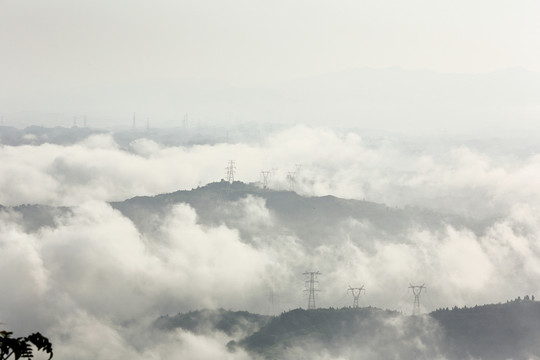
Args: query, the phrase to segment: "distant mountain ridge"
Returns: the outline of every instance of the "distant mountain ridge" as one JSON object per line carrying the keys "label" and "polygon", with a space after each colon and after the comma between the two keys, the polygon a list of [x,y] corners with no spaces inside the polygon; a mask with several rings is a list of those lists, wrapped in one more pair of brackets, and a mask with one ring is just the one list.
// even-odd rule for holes
{"label": "distant mountain ridge", "polygon": [[[202,224],[211,225],[228,224],[232,226],[233,221],[231,213],[226,211],[230,204],[251,197],[261,198],[275,219],[285,231],[290,230],[303,239],[311,239],[311,244],[317,244],[336,236],[336,230],[346,221],[368,222],[374,231],[399,237],[401,232],[412,226],[422,225],[429,228],[442,230],[449,224],[458,228],[465,227],[481,233],[486,225],[457,215],[443,214],[424,209],[409,207],[402,209],[392,208],[385,205],[363,200],[342,199],[334,196],[309,197],[300,195],[291,191],[264,189],[254,184],[247,184],[237,181],[231,184],[225,181],[220,181],[190,190],[183,190],[168,194],[137,197],[120,202],[114,202],[110,204],[133,221],[142,231],[149,231],[152,227],[151,216],[162,216],[175,204],[184,203],[194,208]],[[241,234],[250,236],[240,228]]]}
{"label": "distant mountain ridge", "polygon": [[[201,224],[212,226],[224,224],[233,227],[240,227],[238,231],[248,239],[252,236],[241,227],[241,219],[232,212],[227,210],[233,204],[248,198],[263,199],[265,207],[269,210],[273,218],[284,231],[297,234],[301,239],[311,239],[313,245],[336,236],[335,230],[348,221],[353,221],[370,224],[370,231],[384,235],[392,235],[399,236],[400,232],[412,226],[422,226],[441,231],[449,224],[457,228],[465,227],[480,234],[493,219],[487,219],[482,222],[456,215],[439,213],[435,211],[414,207],[394,208],[381,204],[364,200],[344,199],[329,195],[325,196],[303,196],[292,191],[264,189],[256,184],[248,184],[237,181],[231,184],[225,181],[211,183],[191,190],[181,190],[171,193],[152,196],[139,196],[122,201],[110,202],[111,206],[130,219],[142,232],[155,230],[155,218],[165,216],[174,205],[187,204],[197,212],[198,220]],[[55,226],[54,217],[70,212],[70,208],[33,204],[27,204],[16,206],[0,206],[0,210],[19,214],[27,229],[34,231],[43,226]]]}

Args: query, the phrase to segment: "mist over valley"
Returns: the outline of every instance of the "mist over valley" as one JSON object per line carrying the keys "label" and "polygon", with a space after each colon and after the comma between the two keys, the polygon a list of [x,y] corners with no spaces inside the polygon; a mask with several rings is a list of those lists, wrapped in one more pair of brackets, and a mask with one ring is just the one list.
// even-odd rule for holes
{"label": "mist over valley", "polygon": [[[408,358],[434,358],[493,357],[493,352],[481,350],[448,332],[448,321],[464,332],[470,325],[454,318],[408,319],[414,307],[410,284],[427,284],[421,299],[421,314],[447,308],[497,303],[537,293],[538,265],[538,192],[533,180],[539,168],[533,142],[446,139],[443,143],[421,138],[364,136],[357,132],[300,126],[273,131],[259,140],[168,145],[142,132],[121,146],[121,135],[92,129],[32,128],[2,131],[13,143],[1,145],[2,174],[11,174],[0,181],[3,273],[3,286],[12,296],[4,300],[2,321],[19,333],[39,329],[55,343],[55,357],[81,357],[84,351],[94,357],[144,358],[178,354],[184,356],[239,358],[266,356],[303,357],[298,352],[321,347],[320,358],[381,358],[379,342],[396,342],[394,351]],[[309,330],[270,351],[251,347],[243,340],[294,309],[307,307],[305,271],[320,271],[316,307],[329,309],[327,326],[351,326],[352,330],[327,343]],[[228,333],[211,321],[199,329],[177,326],[155,329],[154,321],[163,316],[205,309],[221,309],[265,315],[263,322],[241,321]],[[527,331],[529,338],[495,336],[500,344],[516,347],[515,359],[538,353],[533,344],[539,333],[534,326]],[[346,325],[337,309],[352,307],[350,288],[362,285],[366,291],[359,297],[359,318]],[[62,141],[29,142],[25,132],[54,140],[51,134],[63,132]],[[388,337],[357,341],[364,331],[386,332]],[[226,169],[234,158],[234,181],[228,182]],[[371,306],[377,315],[371,320],[361,320]],[[500,316],[483,312],[488,323]],[[393,332],[408,333],[398,341]],[[513,318],[534,318],[535,312]],[[418,336],[425,336],[419,345],[412,340]],[[260,171],[267,171],[266,183]]]}

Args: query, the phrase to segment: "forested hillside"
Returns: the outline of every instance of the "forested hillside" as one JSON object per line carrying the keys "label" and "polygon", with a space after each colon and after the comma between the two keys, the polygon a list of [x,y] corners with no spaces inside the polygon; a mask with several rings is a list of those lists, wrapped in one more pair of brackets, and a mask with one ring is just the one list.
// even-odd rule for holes
{"label": "forested hillside", "polygon": [[233,336],[249,334],[256,331],[270,320],[270,316],[255,314],[244,311],[227,311],[223,309],[212,310],[204,309],[179,314],[172,316],[163,316],[157,319],[154,323],[155,327],[162,330],[172,330],[178,328],[196,333],[204,333],[217,330],[222,332],[229,336]]}
{"label": "forested hillside", "polygon": [[440,357],[451,359],[464,359],[468,358],[497,360],[502,359],[528,359],[540,356],[540,303],[528,300],[507,302],[509,303],[449,309],[439,309],[427,315],[417,316],[409,316],[393,311],[371,308],[354,308],[305,310],[299,309],[284,313],[274,318],[258,331],[238,342],[230,342],[228,347],[232,350],[242,347],[267,359],[294,359],[300,354],[325,353],[333,357],[343,357],[353,359],[434,359]]}
{"label": "forested hillside", "polygon": [[[224,180],[191,190],[185,190],[149,197],[137,197],[121,202],[112,203],[113,207],[119,210],[144,231],[152,231],[159,217],[167,213],[174,204],[187,203],[196,210],[199,222],[208,225],[226,224],[231,227],[238,227],[244,239],[250,239],[258,229],[239,224],[245,214],[237,211],[234,204],[249,197],[263,199],[274,220],[280,225],[281,231],[295,233],[300,239],[308,242],[312,245],[324,244],[336,237],[336,233],[348,220],[354,220],[369,224],[369,229],[363,229],[369,232],[371,236],[392,237],[393,241],[402,241],[402,233],[412,227],[424,227],[439,231],[449,224],[458,228],[465,227],[480,233],[484,228],[484,224],[470,219],[448,214],[443,214],[423,209],[410,207],[399,209],[368,201],[343,199],[332,196],[314,197],[305,197],[291,191],[264,189],[256,185],[237,182],[230,184]],[[348,234],[353,240],[357,240],[367,247],[366,239],[361,238],[363,234],[357,232]]]}
{"label": "forested hillside", "polygon": [[429,315],[436,320],[443,329],[452,353],[462,357],[471,356],[486,359],[525,359],[540,356],[540,302],[531,301],[527,295],[525,300],[518,299],[502,304],[495,304],[479,306],[436,310]]}

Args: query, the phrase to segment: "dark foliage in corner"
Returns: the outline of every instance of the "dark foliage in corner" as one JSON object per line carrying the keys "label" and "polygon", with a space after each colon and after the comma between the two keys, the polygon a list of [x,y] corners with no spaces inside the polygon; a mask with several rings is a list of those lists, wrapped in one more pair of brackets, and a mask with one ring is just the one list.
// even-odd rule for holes
{"label": "dark foliage in corner", "polygon": [[38,351],[42,351],[48,354],[50,360],[53,356],[52,345],[49,340],[38,332],[25,337],[11,338],[12,332],[4,331],[0,331],[0,360],[9,359],[12,355],[16,359],[33,359],[33,349],[32,344]]}

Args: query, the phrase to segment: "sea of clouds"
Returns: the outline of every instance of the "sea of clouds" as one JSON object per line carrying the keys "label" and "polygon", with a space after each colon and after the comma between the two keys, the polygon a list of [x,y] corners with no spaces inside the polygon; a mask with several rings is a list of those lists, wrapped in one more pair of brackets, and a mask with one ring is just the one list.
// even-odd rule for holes
{"label": "sea of clouds", "polygon": [[[410,313],[412,299],[406,288],[410,282],[426,283],[424,312],[440,307],[496,302],[529,294],[540,294],[540,222],[540,188],[536,180],[540,177],[540,153],[517,151],[497,151],[456,141],[435,141],[423,139],[367,138],[355,132],[298,126],[271,133],[260,141],[169,147],[143,137],[122,148],[111,134],[93,135],[71,146],[51,144],[14,146],[0,145],[0,204],[7,207],[0,212],[0,286],[3,291],[0,319],[4,326],[20,335],[39,330],[52,340],[57,358],[71,359],[250,358],[245,352],[228,353],[224,345],[231,339],[218,331],[199,336],[180,330],[169,333],[158,332],[150,325],[157,316],[203,308],[222,308],[275,314],[305,305],[302,272],[311,269],[321,270],[319,306],[349,306],[347,286],[366,285],[367,293],[362,295],[362,305],[385,307]],[[412,225],[398,240],[369,229],[372,224],[344,218],[331,242],[311,248],[297,234],[285,232],[262,198],[251,196],[232,203],[237,225],[202,226],[194,209],[185,204],[177,204],[158,222],[155,232],[141,232],[134,223],[108,203],[142,195],[153,195],[194,188],[223,178],[228,160],[236,160],[238,181],[261,182],[260,171],[270,170],[269,187],[276,189],[289,189],[288,175],[294,171],[296,192],[307,197],[327,195],[384,203],[392,207],[415,206],[466,217],[486,223],[482,232],[447,225],[443,230]],[[29,231],[18,213],[8,207],[31,204],[70,207],[72,211],[57,214],[52,225]],[[361,246],[350,238],[362,231],[370,246]],[[250,242],[243,238],[242,233],[250,233]]]}

